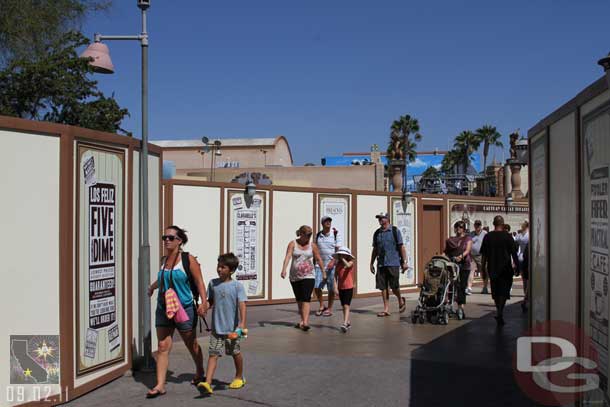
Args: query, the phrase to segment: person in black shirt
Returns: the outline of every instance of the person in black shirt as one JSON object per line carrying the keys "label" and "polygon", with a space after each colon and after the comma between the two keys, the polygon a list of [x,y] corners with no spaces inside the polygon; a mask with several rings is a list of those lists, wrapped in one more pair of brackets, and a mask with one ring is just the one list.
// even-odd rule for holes
{"label": "person in black shirt", "polygon": [[482,267],[487,271],[490,278],[492,297],[496,305],[497,313],[495,318],[499,326],[504,325],[503,312],[506,301],[510,298],[510,292],[512,285],[513,277],[515,270],[513,264],[518,264],[517,247],[515,242],[511,235],[504,230],[504,218],[499,215],[494,217],[493,224],[495,229],[486,235],[483,241],[480,252],[482,256]]}

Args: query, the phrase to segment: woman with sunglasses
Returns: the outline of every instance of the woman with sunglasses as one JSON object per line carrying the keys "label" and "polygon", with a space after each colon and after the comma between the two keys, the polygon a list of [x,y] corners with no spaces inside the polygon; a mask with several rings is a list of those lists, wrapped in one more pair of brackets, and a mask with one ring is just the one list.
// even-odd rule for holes
{"label": "woman with sunglasses", "polygon": [[290,242],[288,245],[281,274],[282,279],[286,278],[288,265],[292,259],[289,277],[298,307],[301,320],[295,327],[305,331],[310,330],[309,321],[310,305],[311,297],[315,282],[314,266],[313,262],[314,256],[317,264],[323,264],[317,245],[311,241],[313,231],[311,227],[303,225],[296,231],[297,239]]}
{"label": "woman with sunglasses", "polygon": [[455,236],[447,239],[445,249],[445,253],[450,259],[458,264],[459,268],[459,275],[457,285],[457,298],[458,308],[457,315],[460,320],[465,318],[464,306],[466,302],[466,291],[468,284],[468,280],[471,270],[471,257],[470,253],[472,248],[472,238],[466,232],[466,226],[464,221],[457,221],[454,225]]}
{"label": "woman with sunglasses", "polygon": [[[148,399],[164,395],[169,358],[174,330],[177,329],[192,357],[195,363],[196,374],[191,384],[195,385],[204,380],[203,354],[196,338],[196,329],[197,315],[204,317],[207,311],[206,292],[200,266],[195,257],[188,253],[188,268],[183,263],[183,257],[186,261],[186,253],[182,253],[182,246],[188,242],[186,231],[177,226],[169,226],[162,237],[166,254],[162,259],[162,266],[158,274],[157,281],[150,285],[148,292],[149,296],[153,295],[154,290],[160,287],[157,304],[155,325],[157,333],[158,343],[157,366],[156,370],[157,382],[156,386],[149,390],[147,394]],[[173,288],[177,295],[181,305],[190,319],[184,322],[177,322],[172,318],[166,316],[165,293],[169,288]],[[191,288],[190,278],[196,285],[199,296],[204,300],[198,305]]]}

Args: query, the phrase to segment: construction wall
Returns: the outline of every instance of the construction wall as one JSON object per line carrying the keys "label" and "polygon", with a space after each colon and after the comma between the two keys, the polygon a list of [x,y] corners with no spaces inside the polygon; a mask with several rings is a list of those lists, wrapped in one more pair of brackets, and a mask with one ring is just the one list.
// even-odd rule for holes
{"label": "construction wall", "polygon": [[[244,187],[237,184],[215,183],[187,180],[164,181],[165,200],[164,226],[175,224],[189,231],[189,242],[185,249],[197,256],[202,266],[205,281],[216,277],[216,258],[221,252],[232,251],[244,256],[245,268],[237,271],[236,278],[244,284],[251,304],[264,304],[293,301],[293,293],[288,279],[281,278],[287,246],[296,236],[296,230],[302,225],[310,225],[316,233],[320,228],[320,219],[325,213],[333,217],[333,225],[343,237],[343,244],[350,248],[357,260],[355,292],[357,296],[379,295],[375,285],[375,278],[369,270],[373,234],[379,225],[375,215],[381,212],[389,212],[393,223],[398,226],[407,245],[410,269],[400,277],[401,289],[414,290],[423,277],[423,269],[428,256],[442,253],[444,240],[456,219],[465,219],[472,225],[477,218],[488,224],[495,214],[504,214],[516,230],[523,221],[529,219],[526,201],[518,202],[514,207],[506,208],[502,199],[416,194],[405,214],[402,210],[399,194],[357,190],[266,186],[257,186],[256,202],[249,208],[245,204]],[[436,229],[424,223],[424,210],[437,209],[445,221],[435,224]],[[426,245],[422,239],[421,228],[425,228]]]}
{"label": "construction wall", "polygon": [[[0,239],[6,255],[5,291],[0,304],[8,313],[0,337],[0,365],[5,367],[0,373],[1,405],[19,405],[27,403],[59,404],[75,398],[118,377],[131,368],[138,330],[137,288],[138,230],[138,156],[139,141],[131,138],[73,127],[18,119],[0,116],[0,147],[6,155],[0,165],[3,198],[0,204],[6,232]],[[161,149],[149,144],[149,218],[152,266],[157,268],[160,251],[159,239],[161,219]],[[37,353],[44,354],[45,358],[35,362]]]}
{"label": "construction wall", "polygon": [[585,398],[595,404],[604,397],[608,401],[608,384],[609,348],[608,324],[610,309],[608,298],[608,189],[610,154],[610,94],[605,76],[598,80],[529,130],[530,150],[530,206],[532,213],[531,253],[532,295],[532,310],[531,319],[533,324],[553,320],[567,321],[583,331],[592,339],[599,358],[600,387],[604,390],[588,393]]}

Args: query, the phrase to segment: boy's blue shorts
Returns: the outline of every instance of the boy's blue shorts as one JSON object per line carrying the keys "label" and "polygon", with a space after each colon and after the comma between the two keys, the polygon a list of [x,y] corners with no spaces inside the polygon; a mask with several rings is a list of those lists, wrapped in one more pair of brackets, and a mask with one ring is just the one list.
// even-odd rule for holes
{"label": "boy's blue shorts", "polygon": [[335,269],[334,268],[327,272],[327,279],[323,281],[323,274],[321,268],[316,265],[315,270],[315,283],[314,288],[319,289],[327,288],[329,292],[333,292],[334,288],[334,273]]}

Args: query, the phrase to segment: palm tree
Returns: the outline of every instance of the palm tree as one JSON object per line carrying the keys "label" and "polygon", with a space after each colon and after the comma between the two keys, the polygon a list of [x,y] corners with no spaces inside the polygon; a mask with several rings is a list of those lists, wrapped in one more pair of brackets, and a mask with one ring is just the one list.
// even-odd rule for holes
{"label": "palm tree", "polygon": [[464,167],[464,173],[466,173],[470,163],[470,157],[479,147],[481,141],[477,135],[473,132],[469,130],[465,130],[460,133],[455,139],[454,148],[455,149],[461,152],[462,156],[461,163]]}
{"label": "palm tree", "polygon": [[421,141],[422,135],[419,133],[420,129],[418,120],[409,115],[405,115],[394,121],[391,126],[390,141],[387,152],[387,155],[389,159],[397,160],[404,159],[407,163],[415,161],[417,153],[415,149],[417,145],[417,142]]}
{"label": "palm tree", "polygon": [[485,174],[486,168],[487,159],[489,152],[490,146],[503,147],[502,141],[500,140],[502,136],[497,130],[495,126],[488,125],[484,125],[484,126],[476,130],[476,134],[485,147],[483,151],[484,159],[483,171]]}
{"label": "palm tree", "polygon": [[455,149],[447,152],[444,156],[441,165],[441,171],[445,174],[452,173],[455,168],[461,161],[463,154],[459,150]]}

